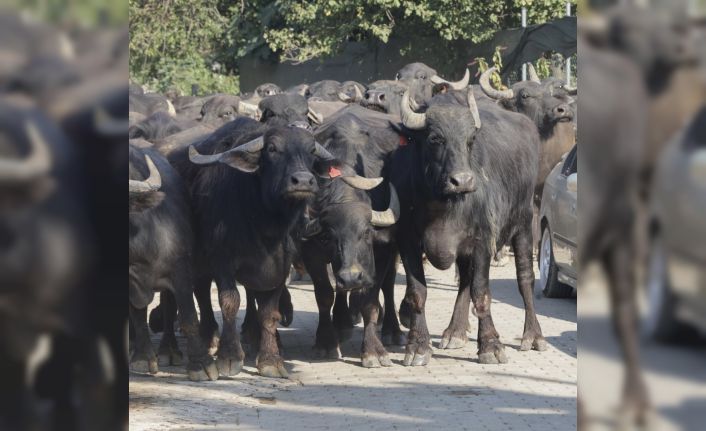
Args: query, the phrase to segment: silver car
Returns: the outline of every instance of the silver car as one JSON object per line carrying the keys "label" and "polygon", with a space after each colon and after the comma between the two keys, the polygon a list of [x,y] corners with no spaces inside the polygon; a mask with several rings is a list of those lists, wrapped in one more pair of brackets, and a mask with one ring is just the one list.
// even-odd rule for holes
{"label": "silver car", "polygon": [[706,219],[706,106],[695,119],[674,141],[669,144],[660,157],[654,178],[651,211],[651,245],[649,266],[647,272],[648,308],[643,327],[646,335],[667,342],[685,340],[694,329],[706,334]]}
{"label": "silver car", "polygon": [[544,296],[552,298],[569,297],[575,295],[577,282],[578,264],[577,257],[577,145],[575,145],[552,170],[546,178],[541,202],[539,218],[541,237],[538,256],[540,279],[539,286]]}

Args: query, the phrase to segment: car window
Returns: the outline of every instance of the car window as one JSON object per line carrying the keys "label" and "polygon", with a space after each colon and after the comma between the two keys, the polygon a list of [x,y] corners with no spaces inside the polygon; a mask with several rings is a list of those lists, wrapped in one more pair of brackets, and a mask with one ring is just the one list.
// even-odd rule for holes
{"label": "car window", "polygon": [[571,175],[573,173],[577,172],[577,145],[575,145],[568,154],[565,159],[561,171],[562,175],[567,176]]}

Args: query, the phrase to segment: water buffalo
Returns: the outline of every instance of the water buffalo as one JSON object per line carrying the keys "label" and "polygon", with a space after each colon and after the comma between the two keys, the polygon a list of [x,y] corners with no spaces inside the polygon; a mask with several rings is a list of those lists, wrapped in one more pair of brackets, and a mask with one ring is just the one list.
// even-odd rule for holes
{"label": "water buffalo", "polygon": [[[0,313],[0,378],[3,382],[0,388],[0,400],[4,407],[0,415],[0,429],[30,429],[35,427],[37,395],[42,396],[33,386],[43,378],[37,378],[37,365],[30,364],[29,358],[43,334],[53,338],[68,336],[75,328],[74,307],[80,299],[81,287],[91,262],[88,244],[92,238],[87,227],[86,192],[75,145],[26,98],[13,98],[0,101],[0,129],[3,133],[0,155],[0,282],[2,287]],[[51,403],[52,413],[57,414],[61,407],[58,403]],[[84,394],[77,390],[78,397]]]}
{"label": "water buffalo", "polygon": [[159,94],[153,93],[140,94],[129,94],[129,112],[137,112],[146,116],[152,115],[153,113],[161,111],[166,112],[172,115],[176,114],[173,104],[165,97]]}
{"label": "water buffalo", "polygon": [[129,139],[134,139],[141,138],[147,141],[152,142],[166,138],[166,137],[180,132],[190,125],[183,122],[179,122],[176,118],[164,112],[159,111],[131,126],[128,130],[128,135]]}
{"label": "water buffalo", "polygon": [[[130,145],[129,215],[129,304],[130,320],[135,330],[135,349],[130,361],[131,370],[154,373],[158,372],[158,360],[151,343],[146,320],[146,310],[156,291],[171,292],[166,298],[175,299],[179,312],[180,326],[188,341],[188,375],[190,380],[217,380],[218,371],[199,334],[197,317],[193,301],[192,266],[193,240],[187,191],[178,174],[156,150]],[[166,311],[165,329],[159,349],[159,365],[181,365],[182,355],[177,345],[171,313]]]}
{"label": "water buffalo", "polygon": [[434,69],[420,62],[412,63],[406,65],[397,72],[395,79],[402,82],[409,88],[411,100],[421,105],[432,97],[432,89],[435,84],[447,83],[454,89],[460,90],[466,88],[470,80],[470,73],[467,68],[464,76],[460,81],[454,82],[447,81],[440,77]]}
{"label": "water buffalo", "polygon": [[405,91],[408,91],[408,86],[401,81],[380,80],[370,84],[360,103],[364,107],[373,110],[386,113],[397,116],[400,116],[400,105],[401,99]]}
{"label": "water buffalo", "polygon": [[[400,209],[394,189],[385,182],[381,186],[384,162],[398,146],[398,136],[389,123],[394,117],[369,111],[359,106],[352,105],[334,116],[317,129],[316,136],[337,159],[355,167],[357,173],[367,179],[339,177],[320,179],[320,189],[309,211],[309,220],[303,232],[304,240],[301,244],[302,257],[314,284],[319,316],[315,347],[317,355],[340,358],[339,339],[353,325],[345,306],[345,292],[356,290],[361,291],[379,306],[377,298],[382,286],[387,310],[383,324],[383,339],[391,343],[404,344],[406,340],[399,327],[394,308],[394,277],[391,283],[381,283],[376,277],[376,271],[386,275],[388,266],[395,266],[395,261],[379,261],[375,256],[380,255],[389,258],[390,254],[379,250],[390,247],[390,233],[385,229],[394,224],[399,216]],[[392,365],[376,335],[377,307],[373,317],[371,308],[365,315],[365,335],[361,353],[363,366],[367,367]],[[332,322],[330,309],[334,304],[334,293],[325,267],[331,263],[336,287],[336,304]]]}
{"label": "water buffalo", "polygon": [[[218,369],[221,375],[235,375],[241,371],[244,355],[235,326],[235,321],[240,302],[236,280],[253,292],[258,304],[259,348],[256,363],[261,376],[288,377],[278,350],[276,326],[281,317],[277,307],[291,263],[293,248],[291,233],[318,188],[315,175],[330,176],[329,172],[344,172],[353,169],[341,166],[330,153],[317,143],[308,131],[298,127],[267,126],[251,119],[240,118],[222,127],[208,139],[189,149],[188,158],[197,166],[191,184],[197,239],[196,290],[208,290],[212,279],[216,280],[224,322],[217,354]],[[181,153],[182,164],[187,155]]]}
{"label": "water buffalo", "polygon": [[504,348],[494,327],[490,311],[489,268],[492,255],[507,242],[511,242],[515,250],[518,286],[525,303],[525,323],[521,349],[547,349],[534,309],[532,295],[534,281],[531,244],[532,196],[539,152],[539,138],[533,125],[525,116],[503,110],[487,102],[477,104],[470,87],[464,100],[458,100],[458,93],[439,94],[432,99],[425,114],[413,112],[409,106],[409,97],[406,93],[401,103],[402,125],[398,126],[406,145],[394,153],[391,163],[390,178],[400,194],[401,207],[411,209],[403,212],[397,226],[396,242],[408,277],[406,299],[412,310],[408,342],[404,365],[426,365],[432,355],[425,318],[426,284],[422,263],[422,253],[436,268],[445,269],[456,263],[459,271],[459,291],[453,316],[442,336],[441,348],[466,344],[469,302],[473,301],[474,313],[479,319],[478,337],[479,359],[481,363],[507,362]]}
{"label": "water buffalo", "polygon": [[[515,83],[508,90],[498,90],[492,87],[490,81],[490,75],[495,72],[495,68],[489,68],[480,77],[480,87],[487,96],[498,101],[503,108],[526,115],[535,125],[539,133],[541,144],[540,156],[535,185],[533,202],[534,206],[533,239],[534,246],[538,246],[540,235],[537,217],[545,180],[550,171],[575,144],[575,130],[573,122],[574,110],[572,106],[573,100],[561,82],[552,78],[541,82],[535,73],[530,73],[531,79]],[[535,70],[531,66],[530,71]]]}
{"label": "water buffalo", "polygon": [[226,94],[217,94],[209,97],[203,104],[201,111],[201,116],[200,121],[205,124],[216,126],[216,127],[233,120],[239,112],[239,108],[241,100],[240,97]]}

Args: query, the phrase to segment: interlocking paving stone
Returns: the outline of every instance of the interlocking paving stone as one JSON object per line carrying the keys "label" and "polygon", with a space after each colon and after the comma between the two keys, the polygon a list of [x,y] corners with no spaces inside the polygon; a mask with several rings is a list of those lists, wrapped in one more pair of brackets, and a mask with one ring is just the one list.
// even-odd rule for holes
{"label": "interlocking paving stone", "polygon": [[[542,330],[550,346],[546,352],[519,352],[519,348],[524,322],[524,308],[517,287],[513,260],[503,268],[491,268],[492,313],[496,327],[505,345],[509,363],[500,365],[482,365],[477,362],[476,342],[477,320],[471,315],[472,328],[467,346],[456,350],[434,349],[434,356],[427,367],[406,367],[402,365],[404,347],[387,347],[394,365],[388,368],[365,369],[360,366],[361,326],[355,329],[351,338],[340,346],[344,358],[338,361],[313,359],[312,352],[318,316],[312,284],[295,282],[290,290],[295,310],[294,322],[290,328],[280,328],[286,366],[290,373],[288,381],[259,377],[252,358],[247,358],[243,372],[232,378],[209,382],[188,382],[183,367],[165,367],[155,376],[130,375],[130,430],[228,430],[232,429],[383,430],[451,429],[456,430],[570,430],[576,427],[577,332],[575,299],[534,299]],[[434,347],[448,324],[457,292],[455,270],[439,271],[427,264],[425,268],[428,282],[427,319]],[[400,264],[395,290],[396,310],[404,293],[404,274]],[[242,286],[238,286],[243,299],[238,317],[238,328],[244,316],[245,303]],[[220,319],[215,285],[212,290],[214,309]],[[152,338],[156,349],[160,338],[158,334]],[[186,352],[185,340],[180,338],[181,349]]]}

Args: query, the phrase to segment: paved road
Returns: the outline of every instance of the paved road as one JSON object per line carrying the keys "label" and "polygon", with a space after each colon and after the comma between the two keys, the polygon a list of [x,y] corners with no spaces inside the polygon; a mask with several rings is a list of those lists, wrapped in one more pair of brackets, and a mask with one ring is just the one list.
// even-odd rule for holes
{"label": "paved road", "polygon": [[[236,377],[215,382],[192,383],[187,380],[183,368],[170,367],[153,376],[132,375],[130,379],[130,430],[290,429],[333,429],[388,430],[392,429],[517,430],[565,431],[576,428],[577,349],[576,300],[535,300],[539,320],[550,347],[546,352],[519,352],[524,313],[511,261],[505,268],[491,268],[492,311],[510,363],[501,365],[482,365],[477,362],[475,339],[476,321],[468,345],[458,350],[435,350],[429,366],[411,368],[402,366],[403,348],[389,348],[394,365],[390,368],[364,369],[360,365],[361,328],[356,328],[351,339],[342,346],[343,360],[314,361],[311,353],[317,322],[317,311],[311,284],[297,283],[290,288],[296,312],[292,327],[280,329],[290,380],[259,378],[251,358],[247,359],[244,371]],[[427,314],[429,327],[435,347],[448,322],[456,293],[455,270],[439,271],[427,265],[429,288]],[[396,286],[397,307],[404,291],[404,275],[399,273]],[[245,314],[241,308],[239,323]],[[214,287],[213,304],[217,306]]]}
{"label": "paved road", "polygon": [[[582,279],[578,312],[581,329],[581,337],[579,343],[580,359],[579,370],[580,392],[589,421],[588,431],[611,431],[619,423],[623,376],[623,370],[620,351],[609,316],[609,301],[604,279],[595,271]],[[655,411],[651,418],[651,430],[668,431],[704,431],[704,413],[706,409],[706,345],[683,346],[679,347],[662,345],[643,338],[641,342],[642,365],[647,386]]]}

